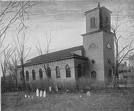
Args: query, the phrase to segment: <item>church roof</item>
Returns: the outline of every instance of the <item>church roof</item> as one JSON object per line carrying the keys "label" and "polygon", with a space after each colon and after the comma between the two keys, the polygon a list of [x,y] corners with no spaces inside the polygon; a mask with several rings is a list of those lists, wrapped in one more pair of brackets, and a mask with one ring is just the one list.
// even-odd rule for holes
{"label": "church roof", "polygon": [[110,10],[104,7],[96,7],[96,8],[86,11],[85,14],[87,14],[98,9],[103,10],[105,10],[109,12],[110,13],[112,13]]}
{"label": "church roof", "polygon": [[35,65],[40,64],[52,62],[66,59],[75,58],[87,60],[87,58],[83,56],[78,55],[72,52],[78,51],[76,50],[81,50],[83,52],[84,49],[83,46],[79,46],[71,48],[58,51],[42,55],[35,57],[27,61],[24,65],[25,66]]}

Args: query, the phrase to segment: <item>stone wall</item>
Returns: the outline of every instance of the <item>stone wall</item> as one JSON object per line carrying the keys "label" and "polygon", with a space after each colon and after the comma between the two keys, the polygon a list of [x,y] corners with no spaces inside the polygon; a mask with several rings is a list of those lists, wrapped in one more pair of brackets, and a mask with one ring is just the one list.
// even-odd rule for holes
{"label": "stone wall", "polygon": [[[85,51],[85,56],[89,58],[87,59],[89,59],[91,63],[89,68],[90,70],[90,72],[95,71],[96,71],[96,80],[103,81],[104,81],[104,60],[103,45],[103,31],[99,32],[97,32],[92,34],[88,34],[83,37],[83,43]],[[94,63],[91,62],[94,61]]]}
{"label": "stone wall", "polygon": [[114,55],[114,38],[112,33],[103,32],[103,43],[104,51],[103,49],[104,53],[104,70],[105,74],[104,77],[105,75],[105,80],[106,82],[110,82],[112,79],[110,76],[110,71],[112,75],[111,76],[113,75],[113,68],[112,68],[114,64],[115,60]]}
{"label": "stone wall", "polygon": [[[70,83],[75,84],[75,74],[74,63],[74,59],[67,59],[65,60],[57,61],[48,63],[49,66],[51,70],[51,79],[55,82],[59,82],[64,83],[62,82],[67,83],[67,82]],[[28,66],[24,68],[25,72],[25,78],[26,76],[26,71],[30,72],[29,73],[29,81],[25,81],[29,83],[31,82],[35,82],[37,80],[40,80],[39,75],[39,69],[41,68],[43,71],[43,77],[42,81],[43,80],[47,79],[46,72],[45,74],[44,64],[40,64],[38,65]],[[65,67],[68,63],[69,66],[71,71],[71,77],[66,77],[66,72]],[[60,78],[56,78],[56,66],[59,66],[60,70]],[[36,80],[34,80],[32,78],[32,71],[34,68],[36,75]],[[18,74],[18,78],[17,76],[19,83],[23,82],[20,80],[20,73],[21,69],[19,67]]]}
{"label": "stone wall", "polygon": [[[95,10],[90,12],[86,14],[86,32],[88,33],[89,32],[93,32],[99,30],[100,26],[99,12],[99,8],[95,9]],[[91,27],[91,22],[90,22],[92,17],[95,17],[96,27],[97,28],[91,28],[90,25]]]}

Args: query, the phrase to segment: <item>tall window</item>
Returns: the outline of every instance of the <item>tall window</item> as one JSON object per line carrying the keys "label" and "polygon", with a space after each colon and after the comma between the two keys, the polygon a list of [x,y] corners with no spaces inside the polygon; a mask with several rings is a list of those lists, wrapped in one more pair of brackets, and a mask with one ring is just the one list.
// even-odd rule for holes
{"label": "tall window", "polygon": [[90,18],[90,27],[92,28],[96,28],[96,26],[97,28],[96,21],[95,17],[91,17],[93,18]]}
{"label": "tall window", "polygon": [[26,71],[26,81],[29,81],[29,73],[30,72]]}
{"label": "tall window", "polygon": [[50,78],[51,78],[51,70],[49,66],[47,68],[47,77]]}
{"label": "tall window", "polygon": [[106,25],[109,25],[109,18],[107,17],[106,16],[105,21]]}
{"label": "tall window", "polygon": [[23,80],[23,75],[21,70],[20,73],[20,80]]}
{"label": "tall window", "polygon": [[32,70],[32,76],[33,80],[36,80],[35,70]]}
{"label": "tall window", "polygon": [[43,77],[43,73],[42,69],[39,69],[39,76],[41,80]]}
{"label": "tall window", "polygon": [[77,66],[78,70],[77,68],[78,73],[78,77],[81,77],[82,75],[82,68],[81,64],[78,64],[78,68]]}
{"label": "tall window", "polygon": [[71,71],[69,66],[68,63],[65,67],[66,73],[66,77],[71,77]]}
{"label": "tall window", "polygon": [[56,66],[56,78],[60,78],[60,70],[59,66]]}
{"label": "tall window", "polygon": [[92,71],[91,73],[91,77],[92,79],[96,79],[96,71]]}
{"label": "tall window", "polygon": [[108,76],[109,80],[112,80],[112,70],[110,68],[109,71]]}

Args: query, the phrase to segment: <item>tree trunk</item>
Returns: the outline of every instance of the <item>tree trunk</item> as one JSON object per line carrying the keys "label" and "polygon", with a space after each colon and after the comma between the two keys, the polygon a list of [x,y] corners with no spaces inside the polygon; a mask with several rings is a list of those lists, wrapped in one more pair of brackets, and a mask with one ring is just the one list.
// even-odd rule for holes
{"label": "tree trunk", "polygon": [[119,79],[118,71],[119,65],[118,64],[118,60],[116,60],[115,72],[114,79],[114,87],[118,87],[118,77]]}
{"label": "tree trunk", "polygon": [[16,71],[15,74],[16,72],[15,78],[16,84],[16,88],[18,88],[18,84],[17,77],[17,69]]}
{"label": "tree trunk", "polygon": [[24,70],[24,66],[23,61],[21,61],[22,71],[23,81],[23,85],[24,91],[26,89],[25,78]]}

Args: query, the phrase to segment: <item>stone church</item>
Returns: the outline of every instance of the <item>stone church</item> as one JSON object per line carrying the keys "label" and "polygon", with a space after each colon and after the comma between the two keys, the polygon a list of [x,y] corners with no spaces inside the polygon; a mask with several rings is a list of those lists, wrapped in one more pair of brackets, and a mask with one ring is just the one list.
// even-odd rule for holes
{"label": "stone church", "polygon": [[[24,70],[25,74],[25,80],[26,82],[30,82],[38,80],[45,80],[46,78],[50,78],[56,82],[66,82],[75,84],[79,78],[85,76],[97,81],[100,81],[105,83],[109,82],[112,78],[113,67],[114,63],[114,38],[110,28],[111,26],[111,11],[104,7],[100,7],[99,4],[97,7],[91,10],[85,12],[86,22],[86,33],[82,34],[83,40],[83,45],[81,46],[74,47],[67,49],[50,53],[39,56],[38,56],[27,61],[24,66],[25,66]],[[21,68],[19,68],[18,73],[18,81],[22,82],[22,77]]]}

